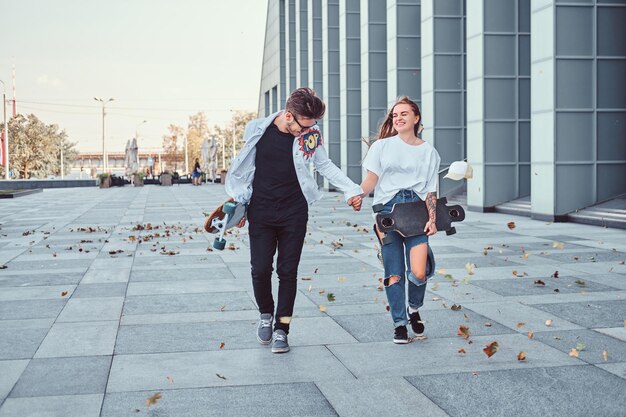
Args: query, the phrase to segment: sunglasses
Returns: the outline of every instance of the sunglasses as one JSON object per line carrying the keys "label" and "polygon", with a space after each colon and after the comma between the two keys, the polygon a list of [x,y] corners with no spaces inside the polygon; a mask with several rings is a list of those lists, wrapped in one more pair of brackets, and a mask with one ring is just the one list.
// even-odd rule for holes
{"label": "sunglasses", "polygon": [[315,126],[317,123],[317,119],[312,125],[308,126],[303,126],[298,120],[295,114],[291,113],[293,117],[294,120],[302,130],[306,130],[311,128]]}

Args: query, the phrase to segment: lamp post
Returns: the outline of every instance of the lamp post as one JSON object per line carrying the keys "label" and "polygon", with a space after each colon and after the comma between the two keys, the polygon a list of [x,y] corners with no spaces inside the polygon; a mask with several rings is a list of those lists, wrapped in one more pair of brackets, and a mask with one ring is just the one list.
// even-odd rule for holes
{"label": "lamp post", "polygon": [[4,163],[5,173],[5,179],[8,180],[10,179],[9,172],[9,150],[8,146],[9,136],[7,120],[6,115],[6,89],[4,81],[0,80],[0,83],[2,83],[3,89],[3,112],[4,134],[4,148],[2,152],[4,156],[5,164]]}
{"label": "lamp post", "polygon": [[97,97],[93,97],[95,101],[99,101],[102,105],[102,147],[103,169],[103,173],[107,172],[108,167],[108,163],[105,152],[105,108],[106,104],[114,100],[113,98],[110,98],[106,101]]}

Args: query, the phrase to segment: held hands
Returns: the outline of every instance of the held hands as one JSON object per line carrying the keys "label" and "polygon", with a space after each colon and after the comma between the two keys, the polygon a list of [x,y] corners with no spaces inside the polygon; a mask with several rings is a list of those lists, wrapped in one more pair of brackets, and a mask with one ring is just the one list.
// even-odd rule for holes
{"label": "held hands", "polygon": [[437,228],[435,222],[436,221],[430,220],[426,223],[424,230],[427,236],[431,236],[437,233]]}
{"label": "held hands", "polygon": [[361,195],[357,195],[352,197],[347,201],[348,205],[352,207],[354,211],[360,211],[362,204],[362,197]]}

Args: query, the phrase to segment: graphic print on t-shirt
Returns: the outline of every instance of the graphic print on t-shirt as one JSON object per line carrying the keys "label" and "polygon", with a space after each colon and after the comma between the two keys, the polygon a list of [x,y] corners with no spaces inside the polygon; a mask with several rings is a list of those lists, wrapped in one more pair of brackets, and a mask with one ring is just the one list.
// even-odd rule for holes
{"label": "graphic print on t-shirt", "polygon": [[299,139],[299,143],[300,149],[304,154],[307,159],[311,157],[314,153],[317,147],[322,144],[322,139],[320,131],[316,129],[312,129],[300,135]]}

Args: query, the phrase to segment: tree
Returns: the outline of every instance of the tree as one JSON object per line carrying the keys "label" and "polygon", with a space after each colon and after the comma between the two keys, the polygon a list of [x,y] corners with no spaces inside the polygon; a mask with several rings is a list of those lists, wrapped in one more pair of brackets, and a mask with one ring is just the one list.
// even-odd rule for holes
{"label": "tree", "polygon": [[184,159],[184,154],[179,149],[179,143],[184,143],[184,130],[182,127],[171,124],[168,127],[168,134],[163,136],[163,154],[162,158],[164,163],[164,170],[168,170],[172,172],[180,170],[182,166],[181,163]]}
{"label": "tree", "polygon": [[191,170],[193,169],[193,165],[196,159],[200,159],[201,155],[201,146],[204,139],[209,137],[210,132],[209,131],[207,119],[205,114],[199,111],[198,113],[189,117],[189,121],[187,133],[188,148],[189,168]]}
{"label": "tree", "polygon": [[26,179],[34,177],[39,178],[44,178],[50,175],[60,175],[60,163],[61,149],[63,149],[65,164],[65,173],[69,173],[72,163],[78,155],[75,144],[69,141],[65,131],[60,131],[57,124],[48,125],[39,120],[33,113],[26,116],[18,115],[9,121],[9,140],[10,168],[20,178]]}
{"label": "tree", "polygon": [[[228,167],[234,155],[240,151],[244,142],[243,134],[244,136],[245,127],[249,122],[257,117],[257,113],[253,112],[239,111],[234,111],[231,121],[227,127],[214,126],[214,130],[218,143],[221,145],[223,140],[226,166]],[[222,146],[218,147],[218,166],[221,166],[222,156]],[[233,153],[233,148],[235,149],[234,154]]]}

